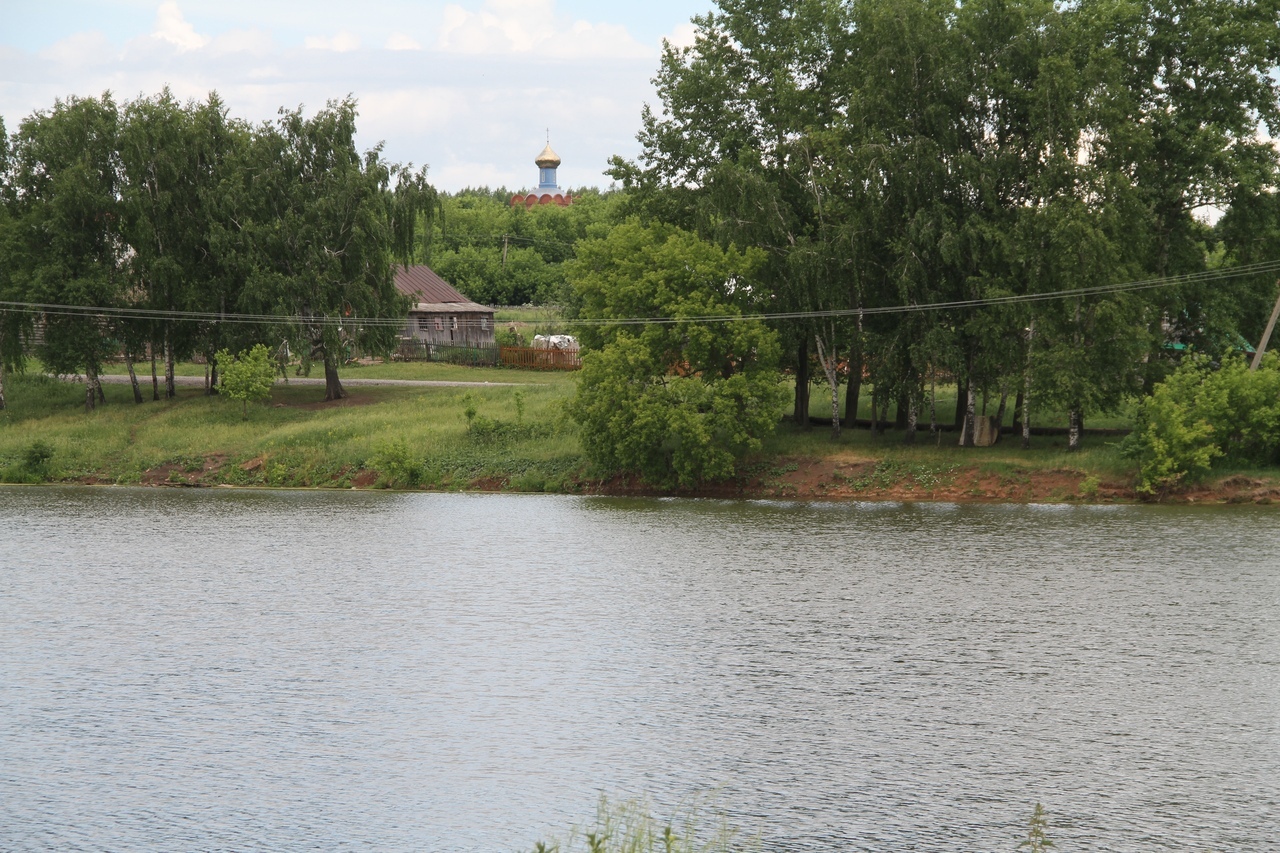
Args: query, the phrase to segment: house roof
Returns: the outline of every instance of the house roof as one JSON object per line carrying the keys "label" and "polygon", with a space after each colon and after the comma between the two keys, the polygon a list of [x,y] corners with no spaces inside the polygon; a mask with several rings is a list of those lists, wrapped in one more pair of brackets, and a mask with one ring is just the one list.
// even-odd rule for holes
{"label": "house roof", "polygon": [[415,303],[439,304],[444,303],[459,303],[484,309],[471,301],[426,265],[414,265],[406,267],[397,264],[394,268],[394,283],[399,293],[408,297]]}
{"label": "house roof", "polygon": [[494,314],[494,309],[489,307],[468,301],[464,302],[434,303],[417,303],[410,307],[410,314],[418,313],[437,314],[465,314],[480,313],[490,315]]}

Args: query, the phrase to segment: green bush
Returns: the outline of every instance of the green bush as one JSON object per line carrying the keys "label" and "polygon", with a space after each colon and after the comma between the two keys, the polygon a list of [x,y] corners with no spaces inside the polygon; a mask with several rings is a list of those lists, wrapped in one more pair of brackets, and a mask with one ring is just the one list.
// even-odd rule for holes
{"label": "green bush", "polygon": [[234,357],[225,349],[219,351],[215,357],[221,371],[220,385],[223,393],[227,398],[242,401],[244,418],[248,417],[247,402],[254,402],[268,398],[275,380],[277,365],[266,346],[258,344]]}
{"label": "green bush", "polygon": [[38,439],[23,449],[17,464],[9,466],[0,471],[0,482],[11,483],[42,483],[54,478],[50,464],[55,452],[54,448],[45,441]]}
{"label": "green bush", "polygon": [[645,343],[622,334],[602,351],[585,356],[578,393],[568,410],[582,426],[582,444],[587,456],[602,470],[634,471],[654,485],[688,487],[733,476],[739,461],[762,448],[762,439],[772,432],[781,415],[785,399],[774,374],[764,371],[741,372],[727,378],[667,376]]}
{"label": "green bush", "polygon": [[1265,358],[1259,370],[1251,372],[1242,357],[1227,358],[1217,370],[1207,358],[1189,358],[1137,407],[1135,429],[1122,445],[1123,453],[1139,462],[1138,492],[1149,495],[1160,495],[1203,477],[1218,459],[1249,465],[1275,464],[1280,458],[1280,357],[1273,353]]}
{"label": "green bush", "polygon": [[423,484],[426,477],[426,467],[422,456],[413,452],[402,438],[379,444],[367,464],[381,475],[380,485],[389,488],[415,488]]}

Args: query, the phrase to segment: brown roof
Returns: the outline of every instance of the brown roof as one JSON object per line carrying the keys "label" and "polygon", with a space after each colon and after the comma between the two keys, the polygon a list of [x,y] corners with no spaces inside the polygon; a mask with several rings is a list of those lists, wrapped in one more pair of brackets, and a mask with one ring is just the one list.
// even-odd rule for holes
{"label": "brown roof", "polygon": [[415,265],[407,267],[396,265],[394,269],[394,278],[396,289],[416,303],[459,303],[474,304],[426,265]]}

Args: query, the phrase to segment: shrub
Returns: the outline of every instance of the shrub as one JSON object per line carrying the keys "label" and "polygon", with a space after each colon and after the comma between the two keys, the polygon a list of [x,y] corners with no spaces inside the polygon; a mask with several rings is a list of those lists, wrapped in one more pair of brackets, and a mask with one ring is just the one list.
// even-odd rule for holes
{"label": "shrub", "polygon": [[233,357],[225,348],[216,354],[216,359],[221,371],[220,385],[223,393],[229,399],[242,401],[243,415],[247,419],[247,403],[268,398],[275,380],[277,366],[266,347],[259,344]]}
{"label": "shrub", "polygon": [[1203,477],[1218,458],[1243,464],[1274,464],[1280,457],[1280,356],[1267,355],[1258,371],[1250,371],[1242,358],[1230,357],[1217,369],[1205,358],[1189,358],[1138,406],[1135,429],[1122,446],[1124,454],[1139,461],[1138,492],[1156,496]]}
{"label": "shrub", "polygon": [[53,478],[50,464],[55,452],[54,448],[45,441],[38,439],[23,449],[17,464],[8,467],[0,471],[0,482],[13,483],[41,483]]}
{"label": "shrub", "polygon": [[402,438],[378,445],[368,464],[381,475],[380,485],[392,488],[400,487],[415,488],[424,482],[426,467],[422,457],[414,453]]}

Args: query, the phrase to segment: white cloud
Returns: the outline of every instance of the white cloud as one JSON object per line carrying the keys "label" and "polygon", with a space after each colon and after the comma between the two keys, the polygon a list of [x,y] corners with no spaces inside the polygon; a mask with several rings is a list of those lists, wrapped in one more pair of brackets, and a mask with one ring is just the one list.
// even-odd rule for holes
{"label": "white cloud", "polygon": [[697,29],[692,22],[686,22],[679,25],[663,38],[675,48],[680,48],[692,46],[695,42]]}
{"label": "white cloud", "polygon": [[491,54],[532,54],[561,58],[601,57],[622,58],[650,57],[654,52],[634,40],[625,27],[604,23],[593,24],[583,20],[574,21],[556,14],[554,0],[487,0],[479,12],[472,12],[455,3],[445,7],[437,47],[448,52],[478,55]]}
{"label": "white cloud", "polygon": [[310,49],[327,50],[340,53],[355,51],[360,47],[360,40],[358,36],[347,31],[341,31],[330,38],[322,36],[309,36],[305,38],[305,48]]}
{"label": "white cloud", "polygon": [[193,26],[185,20],[177,3],[172,0],[167,0],[158,7],[153,36],[177,46],[182,51],[196,50],[204,46],[209,40],[196,32]]}
{"label": "white cloud", "polygon": [[410,36],[402,33],[394,33],[386,41],[384,46],[386,50],[397,51],[417,51],[422,49],[420,44]]}
{"label": "white cloud", "polygon": [[59,41],[40,52],[39,56],[60,65],[72,67],[81,67],[114,60],[119,57],[119,52],[102,33],[94,31],[77,33]]}
{"label": "white cloud", "polygon": [[[232,116],[254,123],[273,120],[279,108],[303,107],[309,115],[332,99],[352,95],[359,101],[359,145],[368,148],[383,140],[388,160],[430,165],[430,180],[443,191],[481,185],[504,185],[513,191],[536,186],[538,175],[533,159],[545,144],[546,127],[550,127],[552,144],[564,160],[558,180],[565,188],[608,184],[602,173],[610,155],[637,156],[636,132],[642,103],[651,98],[656,49],[638,44],[623,27],[577,20],[580,16],[557,15],[550,0],[529,0],[529,8],[513,0],[458,0],[446,17],[449,49],[435,48],[438,18],[365,29],[329,18],[309,18],[314,38],[304,47],[304,34],[243,16],[222,29],[194,16],[192,0],[177,0],[200,28],[187,39],[180,15],[151,19],[158,0],[132,0],[150,4],[133,35],[82,32],[53,45],[39,55],[0,44],[0,113],[11,130],[35,110],[48,110],[59,96],[97,96],[109,88],[119,101],[156,94],[167,84],[179,99],[200,99],[216,89]],[[422,41],[420,49],[407,49],[412,38]]]}
{"label": "white cloud", "polygon": [[216,53],[226,54],[231,53],[246,53],[260,56],[269,54],[274,48],[274,43],[270,33],[257,29],[238,29],[225,32],[215,37],[211,44],[211,49]]}

